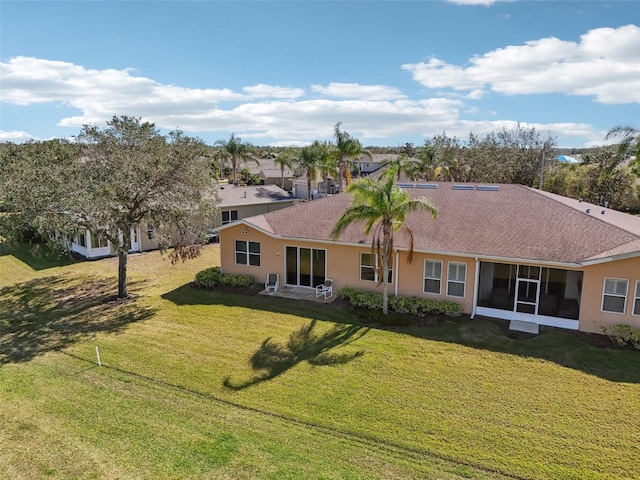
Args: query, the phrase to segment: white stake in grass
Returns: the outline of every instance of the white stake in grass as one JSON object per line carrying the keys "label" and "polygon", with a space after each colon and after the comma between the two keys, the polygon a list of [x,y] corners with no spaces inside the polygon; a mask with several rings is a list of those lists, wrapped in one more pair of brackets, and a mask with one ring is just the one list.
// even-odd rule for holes
{"label": "white stake in grass", "polygon": [[99,366],[101,366],[101,362],[100,357],[98,346],[96,346],[95,349],[96,350],[97,364]]}

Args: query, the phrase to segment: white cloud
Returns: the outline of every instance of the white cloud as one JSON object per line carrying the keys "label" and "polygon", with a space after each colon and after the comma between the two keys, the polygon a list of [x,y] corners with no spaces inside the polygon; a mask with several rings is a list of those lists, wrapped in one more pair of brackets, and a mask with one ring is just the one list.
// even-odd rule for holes
{"label": "white cloud", "polygon": [[551,93],[561,93],[571,95],[594,96],[598,102],[606,104],[640,103],[640,26],[628,25],[618,28],[597,28],[582,35],[579,43],[561,40],[553,37],[530,41],[523,45],[500,48],[470,59],[468,67],[453,65],[436,58],[416,64],[406,64],[401,67],[412,73],[414,79],[429,88],[449,88],[459,91],[483,89],[488,86],[494,91],[508,95]]}
{"label": "white cloud", "polygon": [[305,95],[304,89],[296,88],[290,88],[277,86],[273,86],[262,84],[243,88],[243,91],[253,98],[266,98],[293,99],[301,97]]}
{"label": "white cloud", "polygon": [[2,79],[3,91],[2,101],[16,105],[24,105],[48,103],[63,103],[82,110],[83,115],[60,120],[59,126],[81,126],[87,123],[94,123],[110,118],[115,114],[127,114],[145,117],[163,116],[170,112],[196,112],[216,107],[219,102],[244,100],[245,96],[228,89],[192,89],[160,84],[148,78],[131,76],[132,70],[99,70],[89,69],[67,62],[46,60],[28,57],[15,57],[6,62],[0,63],[0,75]]}
{"label": "white cloud", "polygon": [[399,89],[382,85],[362,85],[354,83],[331,83],[327,86],[317,85],[310,86],[312,90],[326,96],[341,98],[348,98],[374,101],[397,100],[405,99],[406,97]]}
{"label": "white cloud", "polygon": [[[505,81],[508,61],[514,61],[532,68],[542,61],[536,57],[546,48],[550,57],[558,41],[565,57],[572,49],[556,39],[530,46],[532,51],[510,51],[522,47],[508,47],[483,56],[472,67],[466,68],[448,65],[437,59],[429,60],[434,75],[429,81],[445,92],[436,97],[409,99],[399,89],[382,85],[362,85],[355,83],[333,83],[309,86],[310,95],[305,95],[305,89],[257,84],[243,88],[240,93],[227,89],[197,89],[159,83],[149,78],[134,76],[134,70],[94,70],[70,63],[23,57],[17,57],[0,64],[3,89],[2,101],[13,105],[50,104],[63,104],[77,109],[77,114],[59,119],[58,126],[79,127],[85,124],[102,124],[114,115],[132,115],[155,123],[159,128],[170,129],[178,128],[195,135],[204,133],[235,132],[243,138],[258,144],[288,145],[304,145],[315,139],[329,139],[333,137],[333,126],[340,120],[344,129],[366,143],[384,139],[422,136],[426,138],[443,131],[466,140],[470,131],[481,135],[506,125],[504,120],[497,120],[497,113],[483,106],[481,111],[465,102],[484,98],[488,90]],[[535,125],[540,132],[551,131],[553,135],[599,141],[603,136],[588,124],[567,124]],[[24,131],[0,132],[1,141],[26,141],[35,137]],[[459,118],[461,110],[473,114],[488,110],[491,120],[470,121]],[[597,36],[583,41],[583,49],[599,56],[603,48],[597,41]],[[617,41],[617,58],[628,59],[636,53],[625,48],[626,43],[610,32]],[[490,81],[484,79],[472,69],[484,69],[496,77]],[[600,88],[615,96],[618,84]],[[491,68],[483,66],[483,62],[491,64]]]}
{"label": "white cloud", "polygon": [[10,142],[19,143],[26,142],[30,140],[38,140],[37,138],[26,132],[22,131],[6,131],[0,130],[0,142]]}

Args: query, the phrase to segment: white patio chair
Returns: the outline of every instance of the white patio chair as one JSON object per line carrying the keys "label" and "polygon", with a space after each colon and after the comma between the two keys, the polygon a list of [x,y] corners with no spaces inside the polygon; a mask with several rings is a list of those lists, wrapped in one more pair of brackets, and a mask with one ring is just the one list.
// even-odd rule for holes
{"label": "white patio chair", "polygon": [[322,296],[326,299],[331,298],[333,294],[332,285],[332,279],[325,279],[324,283],[317,286],[316,287],[316,298]]}
{"label": "white patio chair", "polygon": [[265,290],[268,292],[277,292],[279,287],[279,274],[275,273],[269,273],[271,274],[267,274],[267,278],[265,284]]}

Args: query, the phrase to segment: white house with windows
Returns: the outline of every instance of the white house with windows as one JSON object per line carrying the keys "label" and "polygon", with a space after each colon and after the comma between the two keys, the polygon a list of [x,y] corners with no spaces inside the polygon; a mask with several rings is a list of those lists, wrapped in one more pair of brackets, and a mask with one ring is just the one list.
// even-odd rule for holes
{"label": "white house with windows", "polygon": [[[86,230],[84,232],[77,235],[72,239],[71,247],[71,251],[76,253],[88,259],[96,259],[111,256],[115,254],[115,249],[105,237],[93,232]],[[144,234],[141,225],[132,226],[130,230],[131,242],[131,246],[130,253],[139,252],[158,248],[157,244],[153,239],[153,226],[146,224],[144,228]]]}
{"label": "white house with windows", "polygon": [[[396,235],[392,271],[388,280],[393,295],[454,300],[470,315],[599,333],[602,327],[624,323],[640,329],[640,217],[519,185],[500,185],[454,184],[445,182],[411,183],[400,184],[413,198],[426,196],[438,209],[438,217],[434,221],[429,214],[416,212],[409,215],[405,225],[413,231],[413,261],[408,261],[409,241],[401,234]],[[365,235],[363,225],[352,225],[336,240],[329,234],[351,200],[349,194],[343,193],[272,212],[244,218],[220,228],[221,268],[224,273],[247,273],[262,282],[268,273],[279,273],[281,285],[312,289],[331,277],[335,292],[343,287],[378,290],[370,237]]]}

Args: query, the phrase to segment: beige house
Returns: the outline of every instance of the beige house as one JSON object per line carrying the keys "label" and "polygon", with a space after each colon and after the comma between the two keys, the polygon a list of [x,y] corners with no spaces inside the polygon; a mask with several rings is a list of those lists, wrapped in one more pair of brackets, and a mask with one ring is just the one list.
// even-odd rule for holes
{"label": "beige house", "polygon": [[242,186],[236,186],[227,184],[218,186],[218,192],[220,213],[212,226],[216,227],[237,221],[244,218],[262,214],[289,207],[298,202],[298,199],[294,198],[285,191],[276,185]]}
{"label": "beige house", "polygon": [[[414,255],[411,263],[407,262],[408,242],[401,233],[396,236],[390,291],[397,295],[452,300],[462,304],[465,313],[507,320],[599,333],[603,325],[627,324],[640,329],[640,218],[553,194],[518,185],[484,185],[435,182],[426,184],[399,184],[414,198],[425,196],[434,203],[439,212],[437,220],[418,212],[409,215],[406,224],[414,234]],[[371,239],[364,235],[362,225],[351,225],[338,240],[330,237],[331,230],[352,199],[346,193],[296,205],[290,208],[246,218],[220,229],[222,273],[249,273],[261,282],[270,273],[278,273],[281,285],[312,289],[331,277],[335,291],[346,286],[374,291],[380,290],[372,263]]]}
{"label": "beige house", "polygon": [[284,172],[279,165],[277,165],[274,159],[268,158],[259,158],[258,163],[248,162],[239,167],[239,171],[244,168],[247,168],[250,172],[259,176],[263,184],[268,185],[276,185],[281,187],[283,178],[284,176],[284,188],[287,192],[292,190],[292,183],[294,179],[294,172],[290,169],[285,167]]}

